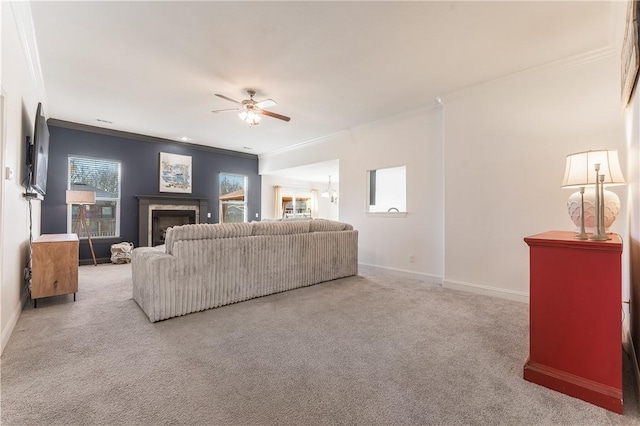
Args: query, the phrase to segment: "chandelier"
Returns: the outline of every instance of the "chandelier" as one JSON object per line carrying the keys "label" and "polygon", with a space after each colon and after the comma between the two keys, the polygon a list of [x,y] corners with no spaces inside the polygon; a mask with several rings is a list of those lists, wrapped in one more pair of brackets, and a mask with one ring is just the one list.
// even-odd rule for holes
{"label": "chandelier", "polygon": [[333,190],[331,186],[331,175],[329,175],[327,189],[321,193],[321,197],[326,198],[330,198],[330,202],[333,203],[337,204],[338,196],[337,191]]}

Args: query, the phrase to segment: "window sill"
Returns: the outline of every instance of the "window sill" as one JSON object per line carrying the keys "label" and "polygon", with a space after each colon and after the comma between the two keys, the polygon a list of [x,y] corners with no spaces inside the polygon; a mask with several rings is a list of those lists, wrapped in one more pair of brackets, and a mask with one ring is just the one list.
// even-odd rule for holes
{"label": "window sill", "polygon": [[[111,237],[91,237],[92,242],[99,243],[119,243],[123,241],[121,237],[113,237],[109,236]],[[82,236],[84,237],[79,237],[79,241],[87,241],[87,237]]]}
{"label": "window sill", "polygon": [[366,212],[367,217],[391,218],[403,218],[407,216],[407,212]]}

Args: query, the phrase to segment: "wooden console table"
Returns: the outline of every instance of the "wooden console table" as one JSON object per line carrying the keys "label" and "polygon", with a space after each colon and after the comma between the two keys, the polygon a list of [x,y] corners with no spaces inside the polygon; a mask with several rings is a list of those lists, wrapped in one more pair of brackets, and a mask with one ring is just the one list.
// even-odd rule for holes
{"label": "wooden console table", "polygon": [[524,379],[597,405],[617,413],[623,413],[622,372],[622,328],[621,265],[622,243],[618,235],[609,235],[612,239],[608,241],[580,241],[574,239],[575,232],[551,231],[525,238],[525,242],[530,246],[530,356],[524,367]]}
{"label": "wooden console table", "polygon": [[32,243],[32,271],[31,296],[34,301],[34,309],[36,306],[36,300],[40,298],[73,293],[75,302],[78,285],[79,242],[77,234],[43,234]]}

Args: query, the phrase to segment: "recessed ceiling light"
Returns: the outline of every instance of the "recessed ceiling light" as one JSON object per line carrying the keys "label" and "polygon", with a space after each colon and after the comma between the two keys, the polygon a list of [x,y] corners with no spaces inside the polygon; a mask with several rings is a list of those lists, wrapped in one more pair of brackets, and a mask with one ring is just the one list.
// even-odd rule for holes
{"label": "recessed ceiling light", "polygon": [[96,121],[108,124],[113,124],[113,122],[111,121],[98,118],[97,117]]}
{"label": "recessed ceiling light", "polygon": [[184,141],[182,142],[186,142],[190,140],[189,138],[185,136],[181,136],[180,138],[179,136],[179,140]]}

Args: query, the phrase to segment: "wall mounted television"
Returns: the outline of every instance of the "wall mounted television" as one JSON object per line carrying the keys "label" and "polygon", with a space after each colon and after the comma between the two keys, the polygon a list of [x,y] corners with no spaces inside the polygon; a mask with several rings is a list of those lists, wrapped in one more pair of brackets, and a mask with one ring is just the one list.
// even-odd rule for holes
{"label": "wall mounted television", "polygon": [[43,196],[46,194],[48,157],[49,151],[49,132],[42,104],[38,103],[35,120],[34,131],[32,140],[28,141],[27,158],[27,165],[29,169],[29,177],[28,188]]}

